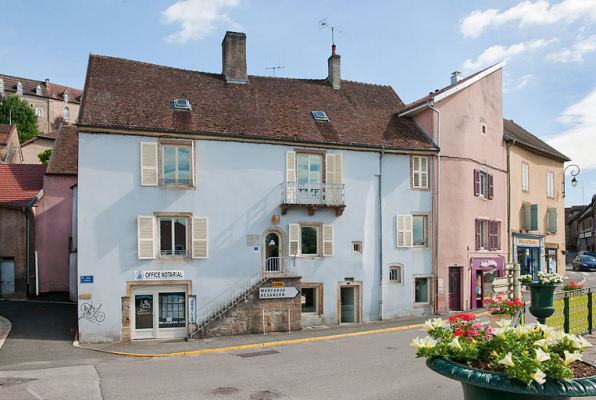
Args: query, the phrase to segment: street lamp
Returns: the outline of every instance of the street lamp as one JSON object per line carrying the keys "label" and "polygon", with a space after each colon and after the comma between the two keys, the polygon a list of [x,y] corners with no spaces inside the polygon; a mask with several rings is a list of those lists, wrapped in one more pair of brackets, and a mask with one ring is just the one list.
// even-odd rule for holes
{"label": "street lamp", "polygon": [[573,167],[577,170],[572,170],[570,173],[572,177],[571,183],[572,187],[576,187],[578,182],[576,178],[574,177],[578,175],[580,171],[580,167],[576,164],[572,164],[567,166],[564,170],[563,179],[564,177],[563,184],[563,198],[565,198],[565,173],[568,168]]}

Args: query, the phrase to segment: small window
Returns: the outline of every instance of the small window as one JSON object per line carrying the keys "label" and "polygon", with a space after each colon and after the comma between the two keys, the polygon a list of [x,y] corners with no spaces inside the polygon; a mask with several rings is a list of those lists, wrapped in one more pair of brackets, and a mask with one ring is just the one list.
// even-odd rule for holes
{"label": "small window", "polygon": [[329,118],[327,116],[325,112],[321,111],[312,111],[311,114],[315,121],[322,122],[329,122]]}
{"label": "small window", "polygon": [[304,287],[301,289],[302,295],[302,314],[318,314],[318,287]]}
{"label": "small window", "polygon": [[158,217],[159,237],[159,254],[161,258],[189,258],[188,247],[188,218],[184,217]]}
{"label": "small window", "polygon": [[415,303],[429,303],[430,296],[429,295],[430,290],[429,278],[425,277],[426,278],[415,278]]}
{"label": "small window", "polygon": [[428,157],[422,156],[413,156],[411,161],[412,165],[411,172],[412,170],[411,180],[412,184],[412,188],[419,189],[428,189],[429,185],[428,178]]}
{"label": "small window", "polygon": [[486,124],[481,124],[481,132],[483,135],[487,135],[487,128]]}
{"label": "small window", "polygon": [[64,101],[68,103],[69,101],[69,95],[68,93],[64,93]]}
{"label": "small window", "polygon": [[428,228],[428,217],[425,215],[412,215],[412,229],[413,243],[413,247],[428,247],[428,236],[427,232]]}
{"label": "small window", "polygon": [[402,266],[400,265],[390,265],[389,268],[389,275],[388,279],[390,284],[402,284]]}
{"label": "small window", "polygon": [[494,191],[493,186],[493,175],[484,170],[476,169],[474,171],[474,191],[476,196],[487,199],[492,199]]}
{"label": "small window", "polygon": [[522,191],[527,192],[529,192],[529,164],[525,163],[522,163]]}
{"label": "small window", "polygon": [[17,94],[18,96],[22,96],[23,94],[23,87],[21,83],[22,82],[18,82],[17,87]]}
{"label": "small window", "polygon": [[41,117],[43,117],[43,109],[41,108],[37,108],[36,111],[36,116]]}
{"label": "small window", "polygon": [[548,198],[554,198],[554,175],[551,171],[547,171],[546,176],[546,188],[547,193],[546,193]]}
{"label": "small window", "polygon": [[40,85],[39,84],[36,88],[36,94],[38,95],[42,95],[42,90]]}
{"label": "small window", "polygon": [[352,253],[355,254],[362,254],[362,242],[360,241],[355,241],[353,242],[352,243]]}
{"label": "small window", "polygon": [[67,120],[69,119],[70,113],[69,109],[68,107],[64,107],[64,119]]}

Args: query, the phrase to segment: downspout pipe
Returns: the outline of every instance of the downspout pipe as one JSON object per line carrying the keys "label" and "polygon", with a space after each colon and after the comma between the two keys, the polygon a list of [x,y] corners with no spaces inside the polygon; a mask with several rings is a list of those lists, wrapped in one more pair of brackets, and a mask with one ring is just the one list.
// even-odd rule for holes
{"label": "downspout pipe", "polygon": [[383,213],[382,190],[382,161],[385,151],[385,147],[382,145],[379,160],[379,205],[379,235],[380,257],[380,278],[379,289],[380,303],[379,320],[383,321],[384,317],[384,296],[383,273],[384,269],[383,256]]}
{"label": "downspout pipe", "polygon": [[437,113],[437,146],[439,147],[439,151],[437,154],[437,167],[436,202],[435,206],[436,212],[436,222],[435,243],[435,264],[432,273],[435,277],[434,294],[434,303],[433,301],[434,314],[438,314],[438,293],[439,271],[439,225],[440,217],[439,219],[440,205],[440,125],[441,116],[440,111],[433,107],[434,102],[429,99],[426,104],[428,108]]}
{"label": "downspout pipe", "polygon": [[511,160],[510,151],[511,147],[515,145],[517,139],[513,138],[513,142],[507,146],[507,180],[508,188],[507,211],[507,221],[508,243],[508,262],[511,263],[512,261],[511,257],[513,252],[511,240],[512,233],[511,228]]}
{"label": "downspout pipe", "polygon": [[27,297],[30,297],[30,235],[30,219],[29,212],[32,208],[35,203],[43,196],[43,188],[29,203],[27,206],[22,207],[22,211],[26,218],[26,291]]}

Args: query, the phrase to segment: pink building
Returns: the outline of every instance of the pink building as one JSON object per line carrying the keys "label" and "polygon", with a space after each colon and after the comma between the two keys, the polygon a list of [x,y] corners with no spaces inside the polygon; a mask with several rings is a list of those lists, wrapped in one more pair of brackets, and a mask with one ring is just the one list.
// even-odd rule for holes
{"label": "pink building", "polygon": [[434,241],[433,245],[435,280],[433,289],[435,295],[437,311],[460,310],[482,307],[482,299],[492,294],[492,281],[503,274],[503,267],[507,257],[507,169],[503,136],[502,73],[503,62],[463,79],[458,72],[453,74],[451,85],[427,96],[407,106],[399,115],[412,117],[440,148],[440,154],[433,159],[434,217]]}
{"label": "pink building", "polygon": [[37,234],[36,249],[38,258],[39,278],[39,292],[69,291],[70,254],[72,237],[73,195],[73,186],[77,184],[78,142],[77,130],[75,126],[62,125],[56,137],[56,143],[44,179],[44,195],[36,211],[36,230]]}

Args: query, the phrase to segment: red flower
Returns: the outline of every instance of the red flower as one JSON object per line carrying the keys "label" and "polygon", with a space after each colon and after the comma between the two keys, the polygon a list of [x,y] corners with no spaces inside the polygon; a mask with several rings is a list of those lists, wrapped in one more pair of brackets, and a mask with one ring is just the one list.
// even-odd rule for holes
{"label": "red flower", "polygon": [[461,330],[458,329],[453,332],[455,336],[456,336],[460,337],[464,335],[464,332]]}

